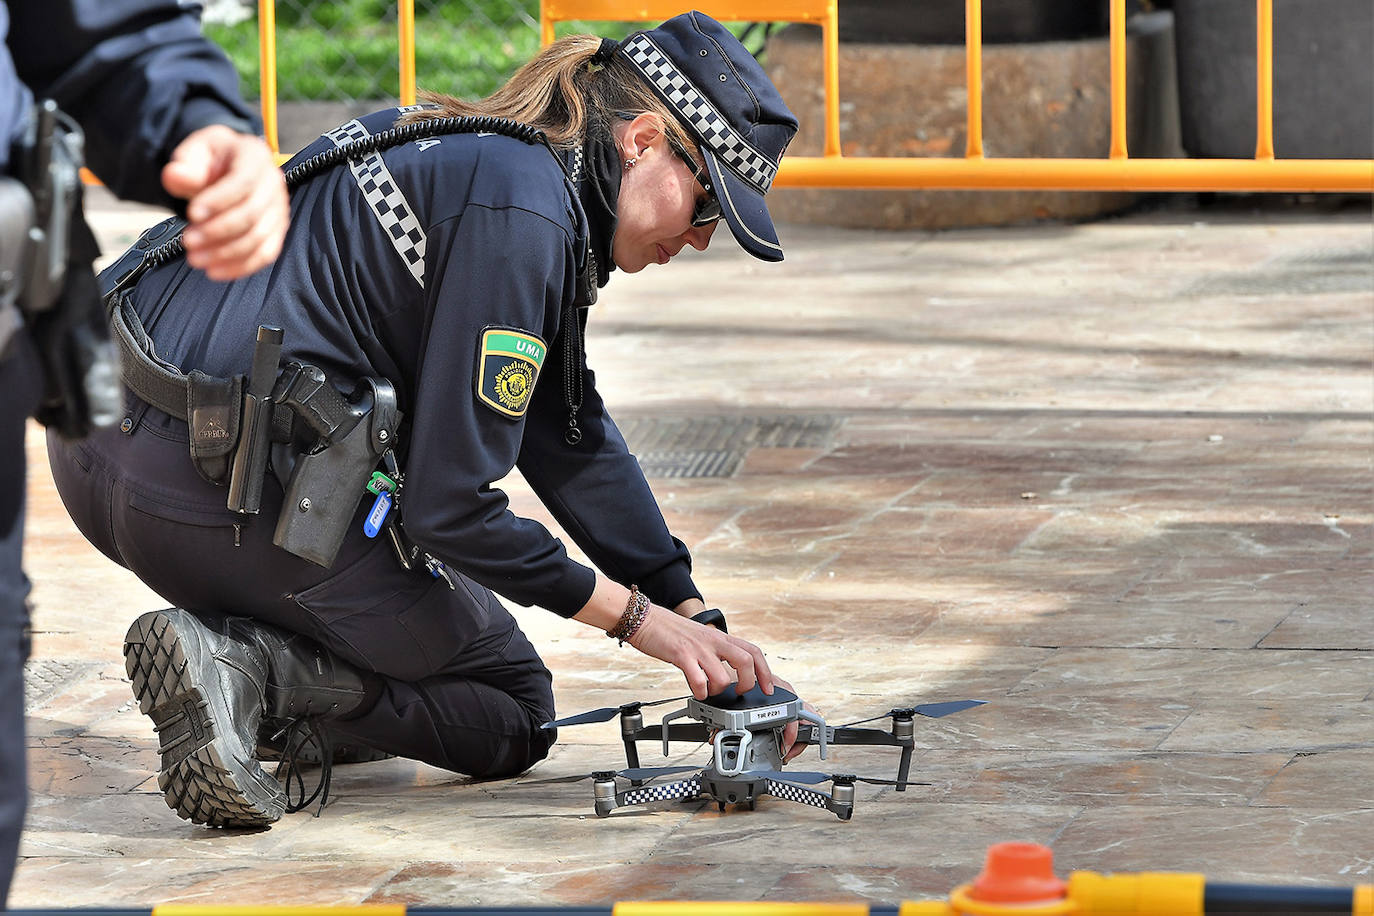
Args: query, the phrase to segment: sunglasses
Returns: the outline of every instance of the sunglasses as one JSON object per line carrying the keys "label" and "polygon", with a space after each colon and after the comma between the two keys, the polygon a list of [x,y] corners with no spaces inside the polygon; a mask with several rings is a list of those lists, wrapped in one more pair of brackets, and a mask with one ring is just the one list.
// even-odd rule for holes
{"label": "sunglasses", "polygon": [[[673,152],[686,164],[694,179],[706,191],[706,196],[696,202],[691,220],[692,227],[704,227],[719,220],[722,215],[720,203],[714,192],[708,172],[703,168],[698,166],[690,154],[671,133],[665,132],[664,136]],[[615,113],[623,120],[633,120],[637,115],[624,111],[619,111]]]}
{"label": "sunglasses", "polygon": [[692,227],[703,227],[715,222],[721,218],[722,214],[720,203],[714,192],[709,174],[704,168],[699,166],[683,146],[670,133],[664,133],[671,149],[688,167],[697,183],[706,191],[705,197],[696,201],[691,220]]}

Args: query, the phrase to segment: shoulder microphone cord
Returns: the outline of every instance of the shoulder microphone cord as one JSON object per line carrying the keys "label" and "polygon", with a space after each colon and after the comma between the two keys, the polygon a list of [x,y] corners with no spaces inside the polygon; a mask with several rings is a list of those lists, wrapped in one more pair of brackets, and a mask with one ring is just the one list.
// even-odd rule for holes
{"label": "shoulder microphone cord", "polygon": [[[495,116],[464,116],[438,118],[414,122],[389,129],[321,152],[286,171],[284,175],[288,191],[295,188],[324,171],[352,159],[428,137],[459,133],[491,133],[509,137],[531,145],[541,144],[548,148],[566,175],[566,168],[544,132],[530,125]],[[176,236],[150,251],[140,266],[140,273],[160,266],[184,254],[180,231]]]}

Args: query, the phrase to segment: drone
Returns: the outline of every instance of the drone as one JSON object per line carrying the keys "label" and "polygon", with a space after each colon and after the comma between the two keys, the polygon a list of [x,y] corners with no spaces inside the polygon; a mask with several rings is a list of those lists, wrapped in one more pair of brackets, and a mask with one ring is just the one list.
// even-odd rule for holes
{"label": "drone", "polygon": [[[886,713],[842,726],[830,726],[790,691],[777,685],[769,696],[757,685],[741,694],[734,685],[703,700],[681,697],[600,708],[543,724],[545,729],[606,722],[619,715],[628,768],[596,771],[590,774],[541,780],[544,784],[592,779],[595,814],[601,818],[624,806],[707,798],[715,801],[721,813],[731,804],[754,810],[759,797],[769,796],[828,810],[845,822],[852,817],[856,783],[893,786],[900,792],[910,785],[930,785],[909,780],[916,716],[939,718],[985,704],[980,700],[961,700],[895,708]],[[816,745],[823,760],[830,745],[898,746],[901,751],[896,779],[882,779],[851,774],[783,770],[782,736],[786,725],[798,720],[797,742]],[[712,759],[704,766],[640,767],[638,741],[661,740],[665,757],[673,740],[712,744]],[[645,725],[643,709],[686,699],[686,705],[664,716],[660,724]],[[647,784],[656,777],[694,772],[672,783]],[[857,727],[886,717],[892,720],[888,729]],[[808,787],[830,782],[830,792]],[[629,787],[621,789],[619,779],[629,780]],[[696,722],[676,722],[687,717]]]}

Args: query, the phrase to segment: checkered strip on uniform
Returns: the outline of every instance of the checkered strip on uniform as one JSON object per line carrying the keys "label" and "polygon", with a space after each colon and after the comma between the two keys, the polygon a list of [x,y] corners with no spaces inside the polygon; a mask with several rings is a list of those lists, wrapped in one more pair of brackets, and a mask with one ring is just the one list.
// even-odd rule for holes
{"label": "checkered strip on uniform", "polygon": [[677,68],[655,43],[643,33],[627,41],[623,47],[630,60],[661,93],[672,106],[692,127],[719,159],[760,192],[767,192],[776,176],[777,166],[749,144],[715,108],[711,103]]}
{"label": "checkered strip on uniform", "polygon": [[829,797],[823,793],[788,783],[769,780],[767,787],[767,794],[786,800],[825,809],[829,807]]}
{"label": "checkered strip on uniform", "polygon": [[617,806],[629,805],[696,797],[701,792],[701,783],[699,778],[695,778],[661,785],[652,785],[629,790],[616,796]]}
{"label": "checkered strip on uniform", "polygon": [[570,172],[570,179],[573,183],[577,183],[583,180],[584,160],[584,153],[582,147],[577,147],[573,150],[572,165]]}
{"label": "checkered strip on uniform", "polygon": [[[427,237],[403,194],[390,174],[380,153],[374,152],[361,159],[350,160],[350,169],[369,206],[409,271],[423,289],[425,281],[424,274]],[[355,119],[327,133],[327,137],[338,147],[370,135],[362,124]]]}

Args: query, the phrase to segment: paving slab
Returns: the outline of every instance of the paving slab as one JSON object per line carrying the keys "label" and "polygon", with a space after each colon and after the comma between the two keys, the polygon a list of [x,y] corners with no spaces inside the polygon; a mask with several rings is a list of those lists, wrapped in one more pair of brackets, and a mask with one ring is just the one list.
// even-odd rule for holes
{"label": "paving slab", "polygon": [[[669,269],[616,277],[591,315],[588,358],[676,533],[690,545],[705,594],[832,723],[853,722],[901,705],[974,697],[988,705],[917,725],[911,788],[860,786],[853,820],[771,798],[746,812],[697,801],[593,816],[589,783],[539,783],[621,765],[616,723],[563,730],[551,757],[520,779],[482,783],[406,760],[337,768],[333,804],[256,831],[207,830],[178,821],[155,788],[156,740],[132,698],[118,652],[129,621],[162,601],[86,544],[67,518],[47,472],[41,430],[31,427],[27,567],[35,585],[35,648],[27,689],[32,804],[10,905],[138,907],[161,902],[590,906],[628,899],[901,901],[942,896],[977,873],[988,844],[1015,839],[1051,845],[1059,871],[1186,870],[1220,881],[1345,885],[1374,880],[1374,235],[1367,208],[1241,209],[1181,203],[1097,223],[940,232],[782,228],[789,258],[779,266],[755,263],[724,242]],[[677,672],[539,609],[512,608],[554,671],[557,703],[564,712],[685,693]],[[159,212],[115,203],[96,191],[90,213],[107,255],[121,251]],[[836,747],[824,762],[812,750],[794,765],[892,777],[897,757],[886,748]],[[553,526],[553,520],[517,475],[504,482],[516,511]],[[680,744],[666,761],[646,744],[642,763],[703,763],[706,748]]]}

